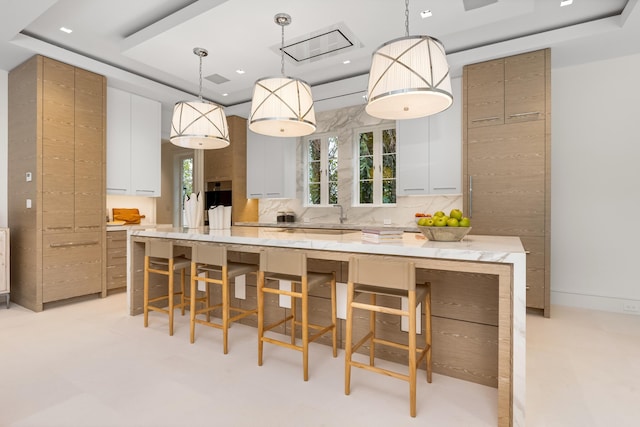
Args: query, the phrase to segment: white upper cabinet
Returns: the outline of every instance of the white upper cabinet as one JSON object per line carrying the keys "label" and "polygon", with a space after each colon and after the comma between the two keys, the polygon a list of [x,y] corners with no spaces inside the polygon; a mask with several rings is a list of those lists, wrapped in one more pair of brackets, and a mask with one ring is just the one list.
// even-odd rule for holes
{"label": "white upper cabinet", "polygon": [[113,88],[108,88],[107,97],[107,194],[129,195],[151,197],[159,197],[161,193],[161,103]]}
{"label": "white upper cabinet", "polygon": [[461,132],[462,118],[461,78],[452,79],[454,102],[452,106],[443,112],[431,116],[409,120],[400,120],[396,122],[398,163],[397,170],[397,196],[436,194],[461,194],[462,138]]}
{"label": "white upper cabinet", "polygon": [[296,198],[296,138],[288,138],[274,137],[257,134],[247,129],[247,198]]}

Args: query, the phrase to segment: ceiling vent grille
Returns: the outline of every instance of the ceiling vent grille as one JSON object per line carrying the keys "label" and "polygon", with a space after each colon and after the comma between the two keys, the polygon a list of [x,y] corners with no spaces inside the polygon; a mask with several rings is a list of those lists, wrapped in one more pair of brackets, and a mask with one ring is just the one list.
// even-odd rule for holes
{"label": "ceiling vent grille", "polygon": [[216,84],[220,84],[228,82],[230,80],[216,73],[205,77],[205,79],[212,82]]}
{"label": "ceiling vent grille", "polygon": [[[356,47],[360,47],[360,43],[346,26],[342,23],[338,24],[292,40],[286,41],[284,47],[284,51],[285,55],[296,63],[300,63],[306,61],[316,61],[335,54],[342,53]],[[273,50],[279,54],[280,46],[276,46]]]}

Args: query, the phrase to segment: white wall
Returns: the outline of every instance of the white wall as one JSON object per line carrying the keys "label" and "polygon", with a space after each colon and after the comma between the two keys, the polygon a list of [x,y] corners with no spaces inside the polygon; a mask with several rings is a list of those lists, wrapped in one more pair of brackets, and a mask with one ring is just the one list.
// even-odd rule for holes
{"label": "white wall", "polygon": [[640,109],[638,99],[640,92],[640,54],[552,70],[552,172],[551,275],[552,303],[621,311],[624,299],[640,301],[640,277],[636,263],[640,263],[640,229],[635,218],[640,212]]}
{"label": "white wall", "polygon": [[0,69],[0,227],[7,227],[8,219],[7,193],[8,177],[6,172],[8,168],[7,161],[8,139],[8,72]]}

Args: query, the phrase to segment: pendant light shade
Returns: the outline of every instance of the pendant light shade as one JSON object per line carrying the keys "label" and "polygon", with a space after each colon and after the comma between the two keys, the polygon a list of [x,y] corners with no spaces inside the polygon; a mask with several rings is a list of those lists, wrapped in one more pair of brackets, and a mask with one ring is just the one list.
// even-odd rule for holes
{"label": "pendant light shade", "polygon": [[218,149],[226,147],[230,145],[229,131],[225,114],[221,106],[207,101],[183,101],[175,104],[172,119],[170,141],[175,145],[186,148],[201,149]]}
{"label": "pendant light shade", "polygon": [[428,36],[409,36],[408,25],[408,0],[407,1],[405,15],[406,36],[385,43],[373,54],[369,78],[367,113],[374,117],[393,120],[418,118],[438,113],[452,106],[453,100],[448,63],[443,45],[439,40]]}
{"label": "pendant light shade", "polygon": [[284,76],[280,77],[265,78],[255,83],[249,127],[254,132],[271,136],[294,137],[309,135],[316,130],[313,102],[310,86],[302,80]]}
{"label": "pendant light shade", "polygon": [[296,137],[308,135],[315,131],[316,125],[313,100],[310,86],[302,80],[285,76],[284,69],[284,26],[291,24],[291,17],[283,12],[274,16],[274,22],[282,27],[281,46],[281,77],[269,77],[258,80],[255,85],[252,101],[251,114],[249,120],[249,129],[254,132],[270,136],[283,137]]}
{"label": "pendant light shade", "polygon": [[193,51],[200,59],[199,99],[195,101],[183,101],[175,104],[172,118],[170,140],[173,144],[184,148],[199,149],[219,149],[229,146],[230,142],[227,120],[223,108],[219,105],[202,99],[202,58],[208,55],[207,50],[195,47]]}

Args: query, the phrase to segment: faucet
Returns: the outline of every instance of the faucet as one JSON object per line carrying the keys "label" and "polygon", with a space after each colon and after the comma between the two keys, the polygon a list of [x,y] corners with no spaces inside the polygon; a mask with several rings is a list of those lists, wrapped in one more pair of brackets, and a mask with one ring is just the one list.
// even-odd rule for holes
{"label": "faucet", "polygon": [[343,211],[344,213],[342,205],[338,204],[334,204],[333,207],[340,208],[340,215],[339,219],[341,224],[343,224],[346,219],[347,221],[347,217],[343,215]]}

